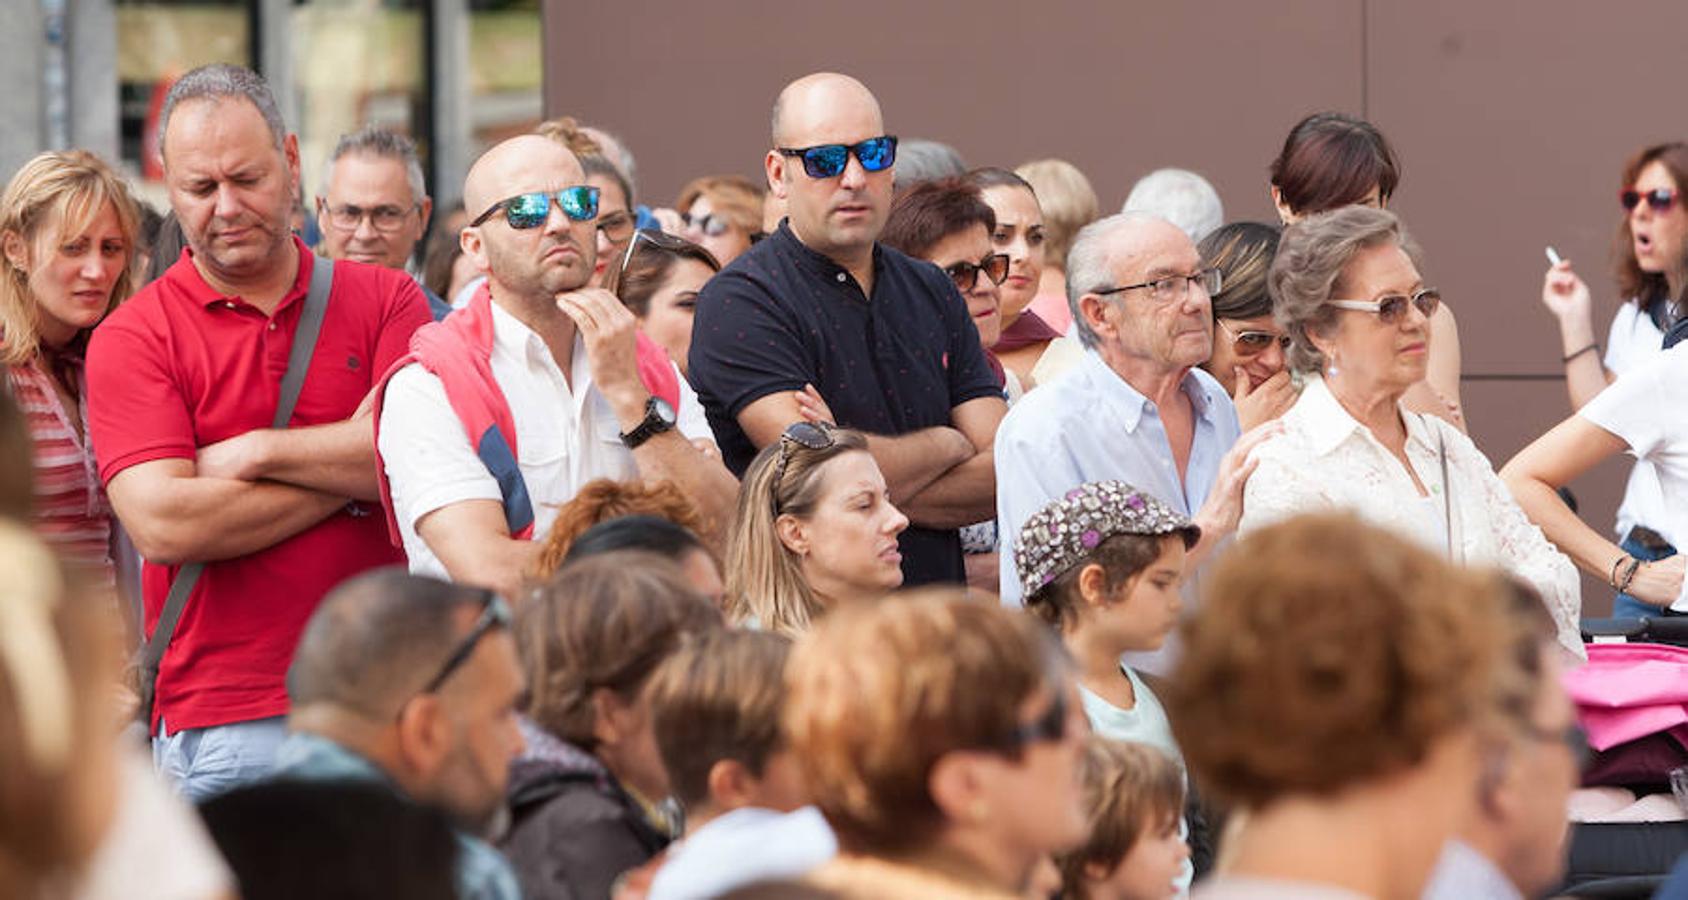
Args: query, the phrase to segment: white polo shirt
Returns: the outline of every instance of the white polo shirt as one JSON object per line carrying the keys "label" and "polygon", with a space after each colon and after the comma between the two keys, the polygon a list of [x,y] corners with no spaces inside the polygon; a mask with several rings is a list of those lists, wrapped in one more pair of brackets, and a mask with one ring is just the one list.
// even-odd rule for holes
{"label": "white polo shirt", "polygon": [[[620,442],[621,427],[603,395],[593,386],[583,339],[576,333],[570,377],[566,379],[542,338],[495,303],[491,306],[495,333],[489,366],[510,407],[516,433],[518,464],[534,507],[534,540],[544,540],[560,508],[587,483],[598,478],[625,480],[640,476],[632,452]],[[447,578],[446,568],[416,532],[416,523],[428,513],[467,500],[503,500],[499,486],[475,452],[462,423],[450,405],[441,380],[415,363],[395,374],[386,388],[378,440],[411,573]],[[677,428],[686,438],[714,441],[695,393],[676,370],[681,392]]]}

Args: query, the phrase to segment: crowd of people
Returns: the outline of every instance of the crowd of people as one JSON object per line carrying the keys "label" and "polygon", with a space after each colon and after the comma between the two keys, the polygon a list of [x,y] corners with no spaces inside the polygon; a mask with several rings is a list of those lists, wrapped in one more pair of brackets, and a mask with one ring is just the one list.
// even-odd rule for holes
{"label": "crowd of people", "polygon": [[[1559,322],[1573,414],[1498,470],[1466,431],[1455,308],[1390,202],[1407,185],[1397,153],[1371,122],[1323,112],[1293,124],[1265,183],[1281,222],[1226,222],[1218,193],[1195,172],[1155,171],[1109,216],[1080,170],[1061,160],[968,169],[954,149],[893,134],[868,86],[844,74],[813,73],[778,91],[763,179],[705,174],[665,207],[640,194],[633,154],[611,133],[564,117],[490,147],[437,209],[410,140],[373,127],[342,137],[323,166],[312,248],[291,227],[303,200],[298,145],[264,80],[242,67],[213,64],[179,78],[161,107],[159,148],[170,209],[150,211],[108,163],[80,149],[42,153],[10,177],[0,212],[0,897],[716,897],[1534,897],[1562,878],[1579,734],[1560,674],[1584,656],[1579,568],[1610,584],[1620,615],[1688,612],[1680,542],[1688,539],[1688,420],[1676,415],[1688,350],[1672,347],[1688,277],[1688,143],[1645,148],[1622,170],[1615,317],[1602,352],[1590,287],[1566,259],[1546,271],[1540,302]],[[1614,535],[1584,524],[1557,489],[1624,450],[1638,458]]]}

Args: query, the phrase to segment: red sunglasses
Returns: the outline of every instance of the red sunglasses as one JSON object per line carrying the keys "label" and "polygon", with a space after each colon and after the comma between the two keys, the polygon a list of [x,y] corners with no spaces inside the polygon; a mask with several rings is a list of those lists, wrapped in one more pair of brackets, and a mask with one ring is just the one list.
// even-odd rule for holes
{"label": "red sunglasses", "polygon": [[1632,188],[1621,191],[1619,197],[1622,207],[1627,211],[1633,211],[1644,199],[1654,212],[1663,212],[1669,210],[1677,201],[1679,194],[1677,190],[1666,188],[1659,188],[1644,192],[1638,191]]}

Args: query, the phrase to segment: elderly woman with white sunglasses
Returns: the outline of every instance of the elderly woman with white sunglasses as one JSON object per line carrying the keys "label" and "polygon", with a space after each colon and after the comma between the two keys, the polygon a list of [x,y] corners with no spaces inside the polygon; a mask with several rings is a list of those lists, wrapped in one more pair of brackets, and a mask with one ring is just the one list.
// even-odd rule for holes
{"label": "elderly woman with white sunglasses", "polygon": [[1440,302],[1439,292],[1423,284],[1416,249],[1395,214],[1372,208],[1352,206],[1303,220],[1286,229],[1268,277],[1276,319],[1290,337],[1290,364],[1306,381],[1301,397],[1283,417],[1284,434],[1255,451],[1260,464],[1248,482],[1239,533],[1307,511],[1344,508],[1446,555],[1454,563],[1499,565],[1535,586],[1557,623],[1560,643],[1572,654],[1581,655],[1579,579],[1573,566],[1524,515],[1488,461],[1467,436],[1441,419],[1406,410],[1400,398],[1425,375],[1431,337],[1430,321]]}

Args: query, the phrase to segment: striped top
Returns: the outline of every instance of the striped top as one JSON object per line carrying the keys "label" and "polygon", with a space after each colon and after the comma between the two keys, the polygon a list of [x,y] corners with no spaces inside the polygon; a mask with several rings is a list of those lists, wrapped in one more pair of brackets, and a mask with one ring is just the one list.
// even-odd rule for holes
{"label": "striped top", "polygon": [[[110,554],[111,510],[98,479],[95,454],[72,424],[40,354],[28,363],[6,368],[7,386],[23,412],[33,441],[35,517],[36,531],[72,567],[102,574],[108,583],[114,578]],[[81,394],[82,369],[79,361],[68,372],[74,390]],[[80,399],[80,419],[86,423],[86,397]]]}

